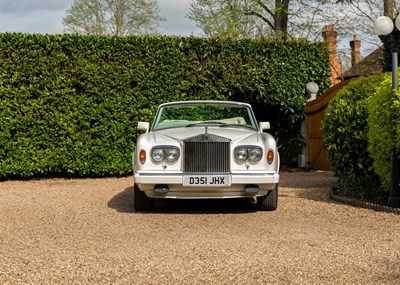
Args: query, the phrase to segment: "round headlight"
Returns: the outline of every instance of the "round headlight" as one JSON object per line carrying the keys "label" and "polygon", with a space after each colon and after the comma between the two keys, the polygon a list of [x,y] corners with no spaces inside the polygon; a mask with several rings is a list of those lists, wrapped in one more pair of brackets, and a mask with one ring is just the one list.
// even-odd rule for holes
{"label": "round headlight", "polygon": [[165,153],[164,149],[160,148],[156,148],[154,149],[153,149],[151,153],[151,158],[152,156],[153,161],[158,162],[158,163],[163,161],[165,158]]}
{"label": "round headlight", "polygon": [[235,154],[235,159],[240,162],[246,161],[248,157],[248,153],[247,148],[241,147],[237,147],[235,150],[234,156]]}
{"label": "round headlight", "polygon": [[168,148],[170,149],[165,149],[165,159],[169,162],[176,162],[178,160],[180,153],[178,148]]}
{"label": "round headlight", "polygon": [[248,150],[249,156],[249,160],[252,162],[256,162],[261,160],[263,153],[261,148],[257,147],[253,148],[249,148]]}

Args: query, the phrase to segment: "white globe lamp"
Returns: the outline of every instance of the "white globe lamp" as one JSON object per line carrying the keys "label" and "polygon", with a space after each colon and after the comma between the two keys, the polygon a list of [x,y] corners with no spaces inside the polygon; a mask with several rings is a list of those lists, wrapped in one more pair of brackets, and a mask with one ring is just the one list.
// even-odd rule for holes
{"label": "white globe lamp", "polygon": [[[393,31],[394,27],[393,20],[386,16],[380,16],[374,21],[373,26],[373,30],[375,35],[386,35],[390,34]],[[397,23],[397,18],[396,21]]]}

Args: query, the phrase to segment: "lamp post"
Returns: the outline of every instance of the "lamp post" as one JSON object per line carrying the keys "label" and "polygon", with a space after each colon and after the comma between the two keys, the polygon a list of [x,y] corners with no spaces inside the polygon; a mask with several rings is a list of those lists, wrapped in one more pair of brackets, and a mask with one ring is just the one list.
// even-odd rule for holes
{"label": "lamp post", "polygon": [[[382,16],[375,20],[373,25],[374,33],[379,36],[390,36],[391,51],[392,61],[392,96],[393,104],[396,97],[396,92],[398,89],[398,51],[399,47],[398,43],[400,39],[400,15],[394,21],[388,17]],[[400,208],[400,198],[399,175],[399,163],[398,156],[395,145],[396,127],[396,119],[395,112],[393,109],[392,116],[392,126],[391,135],[393,143],[392,147],[391,162],[391,183],[389,199],[389,204],[391,207]]]}

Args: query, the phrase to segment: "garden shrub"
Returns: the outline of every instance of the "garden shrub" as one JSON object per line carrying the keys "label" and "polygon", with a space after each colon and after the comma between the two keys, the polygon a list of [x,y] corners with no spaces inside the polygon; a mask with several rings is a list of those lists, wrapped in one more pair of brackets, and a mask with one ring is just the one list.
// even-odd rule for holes
{"label": "garden shrub", "polygon": [[[375,94],[369,102],[368,107],[369,112],[368,121],[370,127],[369,130],[369,151],[371,156],[374,160],[374,166],[375,172],[379,175],[383,189],[387,191],[390,187],[391,179],[391,157],[393,148],[400,149],[400,124],[398,120],[400,117],[399,95],[397,92],[397,97],[394,105],[393,103],[392,80],[390,72],[385,75],[385,79],[379,86]],[[396,128],[395,140],[394,142],[392,134]]]}
{"label": "garden shrub", "polygon": [[[339,184],[347,188],[346,185],[350,187],[350,191],[363,192],[357,187],[353,185],[362,185],[364,180],[369,181],[375,181],[374,176],[373,161],[368,151],[368,138],[369,128],[367,119],[368,117],[368,100],[374,96],[376,88],[383,79],[383,74],[360,79],[351,82],[341,90],[337,94],[331,101],[328,106],[323,122],[324,139],[325,144],[332,167],[339,179]],[[348,189],[342,189],[344,192]]]}

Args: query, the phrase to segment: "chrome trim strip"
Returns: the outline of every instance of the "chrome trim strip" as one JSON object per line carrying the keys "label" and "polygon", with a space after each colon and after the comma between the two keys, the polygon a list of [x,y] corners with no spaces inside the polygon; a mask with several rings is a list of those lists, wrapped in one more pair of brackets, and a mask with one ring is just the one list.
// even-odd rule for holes
{"label": "chrome trim strip", "polygon": [[168,173],[162,172],[153,172],[139,173],[141,172],[136,173],[136,175],[141,176],[161,176],[159,175],[166,176],[174,176],[195,175],[221,175],[242,176],[270,176],[278,173],[274,171],[274,172],[251,173],[243,172],[228,173],[212,172],[189,172],[191,173],[181,172]]}

